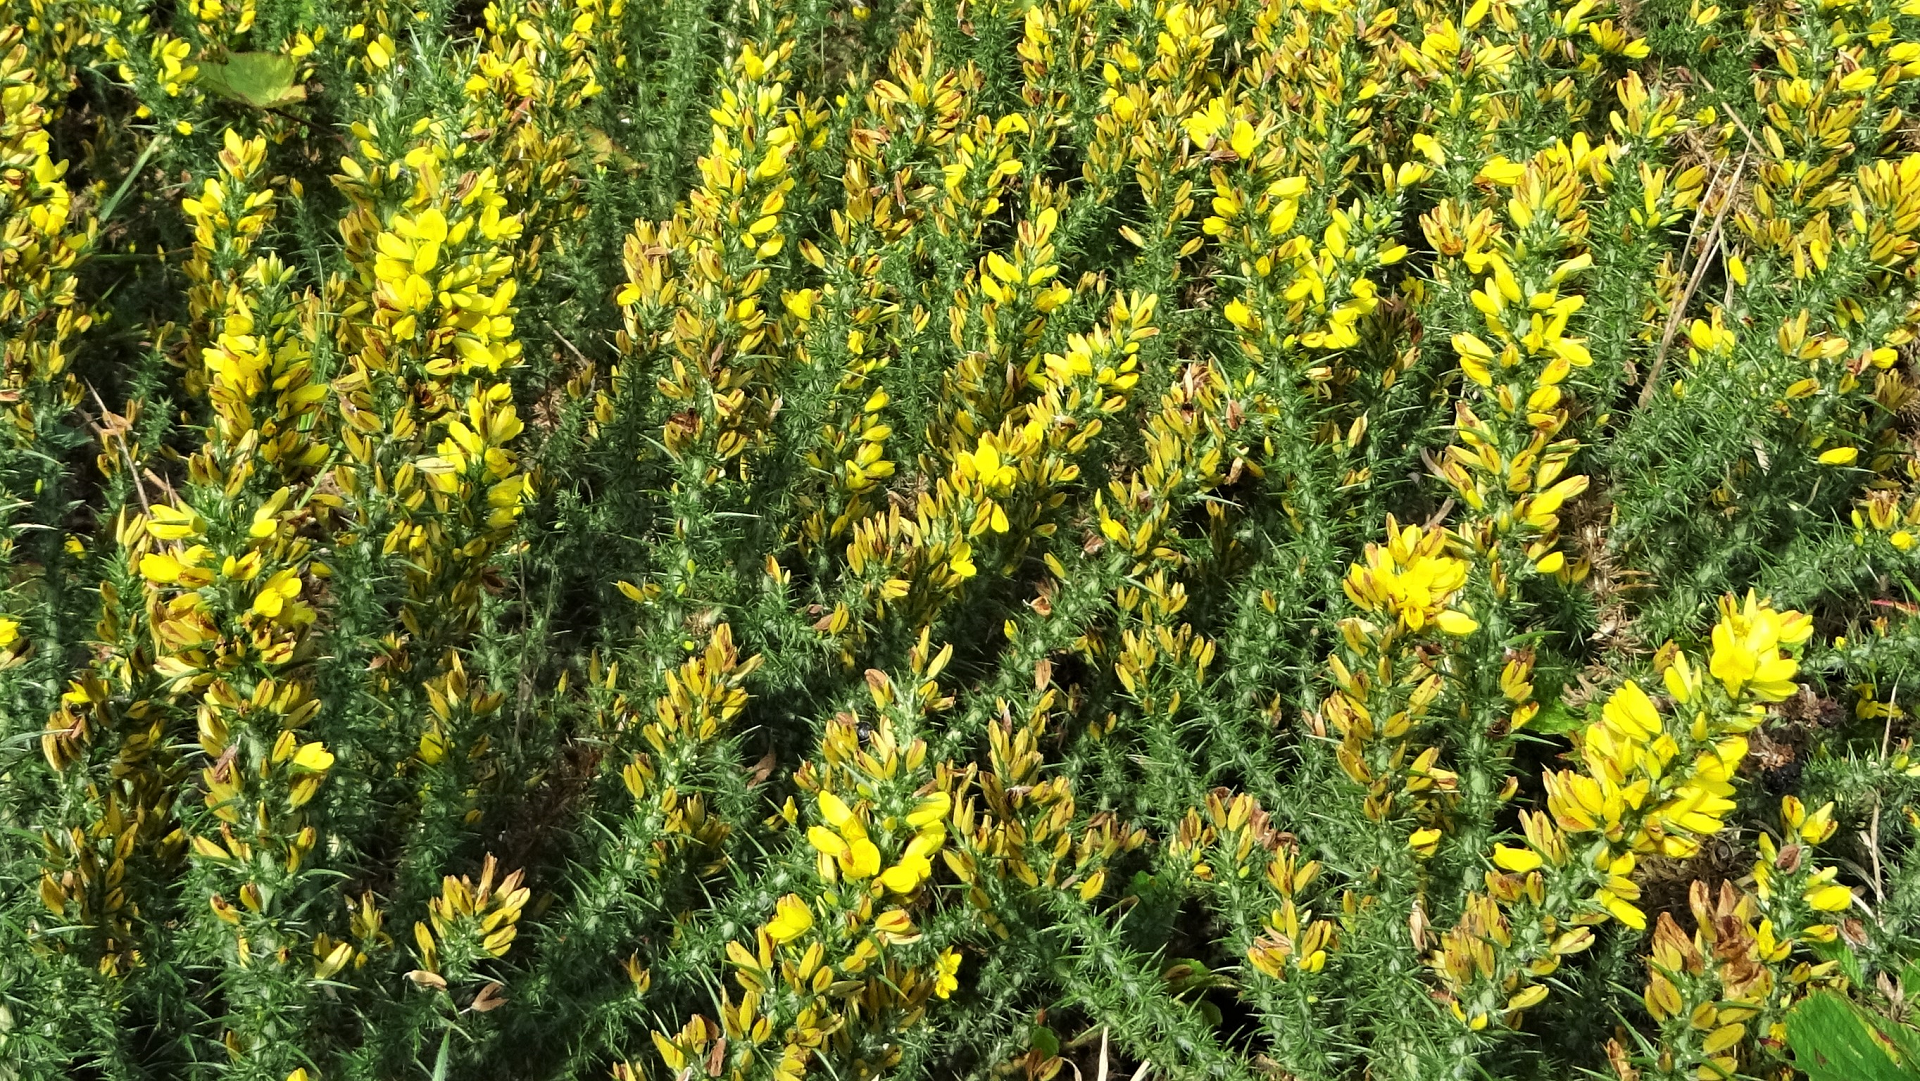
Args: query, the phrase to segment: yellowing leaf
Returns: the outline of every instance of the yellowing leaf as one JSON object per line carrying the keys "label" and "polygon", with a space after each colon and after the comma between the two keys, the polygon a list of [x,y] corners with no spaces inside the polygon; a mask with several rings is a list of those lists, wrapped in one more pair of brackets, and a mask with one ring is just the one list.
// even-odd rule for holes
{"label": "yellowing leaf", "polygon": [[296,63],[293,58],[276,53],[258,52],[229,53],[225,63],[200,61],[197,82],[219,96],[260,109],[268,109],[304,100],[307,95],[305,86],[294,84]]}

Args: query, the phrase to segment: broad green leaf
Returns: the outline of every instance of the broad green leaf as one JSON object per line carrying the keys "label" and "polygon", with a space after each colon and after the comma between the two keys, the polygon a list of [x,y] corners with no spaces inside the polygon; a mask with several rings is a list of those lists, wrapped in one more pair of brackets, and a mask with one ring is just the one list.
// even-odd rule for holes
{"label": "broad green leaf", "polygon": [[1896,1062],[1890,1049],[1856,1008],[1835,994],[1822,991],[1806,998],[1789,1013],[1787,1021],[1788,1043],[1793,1052],[1796,1067],[1808,1074],[1809,1081],[1920,1081],[1920,1074],[1911,1063],[1903,1064]]}
{"label": "broad green leaf", "polygon": [[1060,1050],[1060,1042],[1057,1036],[1047,1026],[1036,1025],[1031,1028],[1030,1035],[1030,1044],[1032,1048],[1050,1057],[1058,1057]]}
{"label": "broad green leaf", "polygon": [[1541,734],[1562,734],[1584,728],[1590,719],[1583,714],[1569,708],[1557,698],[1545,697],[1541,710],[1527,725],[1527,730]]}
{"label": "broad green leaf", "polygon": [[234,101],[264,109],[302,100],[307,96],[305,86],[294,84],[295,60],[279,53],[255,52],[230,53],[225,63],[202,62],[199,66],[199,83],[214,93]]}

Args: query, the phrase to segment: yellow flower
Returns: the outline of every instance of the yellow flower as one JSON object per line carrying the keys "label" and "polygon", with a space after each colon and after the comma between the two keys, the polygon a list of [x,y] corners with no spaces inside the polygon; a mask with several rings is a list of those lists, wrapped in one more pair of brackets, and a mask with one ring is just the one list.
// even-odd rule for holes
{"label": "yellow flower", "polygon": [[1525,165],[1510,161],[1502,155],[1497,155],[1486,163],[1476,178],[1485,180],[1501,186],[1510,187],[1517,183],[1527,170]]}
{"label": "yellow flower", "polygon": [[906,820],[909,825],[919,829],[939,822],[947,816],[952,806],[951,796],[944,792],[937,792],[922,799],[913,812],[909,813]]}
{"label": "yellow flower", "polygon": [[776,942],[784,943],[793,940],[811,928],[814,922],[812,913],[802,898],[796,894],[788,894],[778,900],[775,918],[766,925],[766,934]]}
{"label": "yellow flower", "polygon": [[[1447,538],[1443,529],[1424,530],[1416,526],[1399,527],[1390,519],[1388,545],[1368,545],[1365,564],[1354,564],[1342,584],[1350,600],[1363,609],[1396,616],[1409,631],[1418,631],[1439,619],[1454,595],[1466,582],[1467,562],[1446,553]],[[1454,612],[1441,623],[1441,630],[1455,634],[1470,633],[1477,625],[1462,613]]]}
{"label": "yellow flower", "polygon": [[1810,618],[1799,612],[1780,612],[1759,604],[1751,592],[1741,606],[1728,597],[1721,601],[1722,618],[1713,631],[1709,670],[1723,685],[1730,696],[1738,700],[1746,690],[1759,702],[1780,702],[1796,692],[1797,661],[1781,652],[1782,648],[1802,645],[1813,631]]}
{"label": "yellow flower", "polygon": [[1423,857],[1431,856],[1437,849],[1438,843],[1443,836],[1442,831],[1436,828],[1428,827],[1415,831],[1409,838],[1409,846],[1419,855]]}
{"label": "yellow flower", "polygon": [[1539,867],[1543,863],[1541,856],[1530,849],[1509,846],[1501,844],[1494,847],[1493,862],[1503,869],[1518,873],[1526,873]]}
{"label": "yellow flower", "polygon": [[19,637],[18,631],[19,627],[18,621],[5,617],[0,617],[0,649],[9,649]]}
{"label": "yellow flower", "polygon": [[881,860],[879,851],[872,841],[863,836],[849,841],[849,852],[839,860],[840,869],[849,879],[862,880],[872,877],[879,872]]}
{"label": "yellow flower", "polygon": [[948,560],[948,565],[956,576],[963,579],[972,577],[977,574],[977,567],[971,559],[971,550],[969,545],[963,541],[955,544]]}
{"label": "yellow flower", "polygon": [[946,834],[943,826],[935,824],[920,831],[909,844],[908,849],[900,861],[881,876],[880,883],[893,892],[903,894],[910,893],[931,876],[931,857],[943,845]]}
{"label": "yellow flower", "polygon": [[1663,680],[1669,693],[1677,703],[1684,705],[1690,703],[1700,691],[1701,683],[1699,675],[1683,653],[1675,653],[1672,662],[1663,674]]}
{"label": "yellow flower", "polygon": [[280,616],[286,603],[301,594],[303,584],[295,571],[290,568],[275,574],[256,597],[251,607],[254,613],[271,618]]}
{"label": "yellow flower", "polygon": [[894,893],[904,894],[911,893],[930,872],[930,865],[926,860],[916,861],[904,861],[889,868],[880,877],[881,884]]}
{"label": "yellow flower", "polygon": [[1242,329],[1251,330],[1256,326],[1256,320],[1251,310],[1242,300],[1235,298],[1227,303],[1223,310],[1224,317],[1233,325]]}
{"label": "yellow flower", "polygon": [[1225,98],[1214,98],[1205,109],[1194,113],[1184,121],[1185,130],[1195,144],[1204,147],[1228,128],[1228,122]]}
{"label": "yellow flower", "polygon": [[983,489],[994,494],[1003,493],[1011,488],[1018,476],[1015,466],[1003,462],[995,436],[987,435],[981,438],[977,450],[970,454],[963,452],[959,457],[959,472],[962,477],[970,475],[978,478]]}
{"label": "yellow flower", "polygon": [[811,319],[819,292],[810,288],[784,293],[783,304],[790,313],[803,322]]}
{"label": "yellow flower", "polygon": [[1622,737],[1641,742],[1650,740],[1662,731],[1661,719],[1650,698],[1632,680],[1628,680],[1609,698],[1603,709],[1603,722]]}
{"label": "yellow flower", "polygon": [[[1609,877],[1608,884],[1597,890],[1594,899],[1611,915],[1622,924],[1636,931],[1645,929],[1647,924],[1645,913],[1629,901],[1639,895],[1639,888],[1625,877],[1625,872],[1617,871]],[[1615,861],[1616,867],[1621,861]]]}
{"label": "yellow flower", "polygon": [[1483,339],[1471,334],[1461,333],[1454,336],[1452,343],[1460,359],[1463,372],[1476,383],[1484,387],[1492,386],[1489,365],[1495,355],[1492,349]]}
{"label": "yellow flower", "polygon": [[1513,995],[1506,1004],[1505,1009],[1510,1012],[1522,1011],[1536,1005],[1548,997],[1549,989],[1545,984],[1533,984]]}
{"label": "yellow flower", "polygon": [[836,832],[821,826],[813,826],[808,829],[807,836],[810,844],[824,855],[837,859],[846,855],[850,849],[848,845]]}
{"label": "yellow flower", "polygon": [[1237,155],[1243,158],[1251,157],[1259,145],[1260,135],[1253,126],[1243,118],[1235,122],[1230,140],[1230,144]]}
{"label": "yellow flower", "polygon": [[942,951],[936,962],[936,977],[934,993],[938,998],[947,999],[958,986],[957,974],[961,961],[960,955],[950,947]]}
{"label": "yellow flower", "polygon": [[859,826],[859,822],[851,808],[837,795],[829,791],[822,791],[817,800],[821,814],[834,829],[845,832],[851,828],[859,830],[860,835],[864,837],[864,829]]}
{"label": "yellow flower", "polygon": [[1795,823],[1793,827],[1807,844],[1819,844],[1830,838],[1837,828],[1837,824],[1833,819],[1834,803],[1830,801],[1807,817],[1801,822]]}
{"label": "yellow flower", "polygon": [[181,539],[198,534],[201,525],[199,517],[189,508],[177,508],[163,504],[152,506],[151,518],[147,524],[147,532],[156,539],[165,541]]}
{"label": "yellow flower", "polygon": [[1833,912],[1845,911],[1853,902],[1853,893],[1849,887],[1835,884],[1824,886],[1810,892],[1806,896],[1807,903],[1815,910]]}
{"label": "yellow flower", "polygon": [[324,773],[335,763],[335,756],[328,751],[321,742],[308,742],[300,747],[294,756],[293,763],[297,770],[313,773]]}

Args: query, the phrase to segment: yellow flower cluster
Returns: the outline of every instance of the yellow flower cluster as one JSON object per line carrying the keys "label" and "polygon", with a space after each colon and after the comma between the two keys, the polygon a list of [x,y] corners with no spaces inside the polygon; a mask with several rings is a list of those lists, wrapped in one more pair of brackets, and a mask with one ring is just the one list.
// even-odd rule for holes
{"label": "yellow flower cluster", "polygon": [[199,73],[198,64],[189,62],[194,50],[192,42],[164,31],[152,33],[147,48],[136,54],[134,43],[150,34],[150,16],[142,15],[129,20],[123,12],[104,9],[102,51],[107,58],[117,62],[117,73],[122,82],[134,86],[143,103],[136,110],[136,116],[144,119],[153,115],[152,106],[146,103],[150,98],[173,99],[188,94]]}
{"label": "yellow flower cluster", "polygon": [[1409,814],[1422,821],[1404,840],[1416,856],[1432,857],[1443,835],[1434,817],[1441,807],[1434,800],[1456,788],[1456,774],[1440,766],[1438,745],[1415,750],[1445,682],[1430,644],[1470,635],[1479,629],[1475,619],[1454,606],[1467,579],[1468,563],[1457,555],[1445,529],[1405,526],[1389,519],[1387,545],[1368,545],[1364,564],[1353,564],[1343,583],[1347,596],[1365,615],[1340,621],[1344,653],[1329,655],[1328,663],[1335,689],[1323,706],[1324,718],[1339,735],[1338,763],[1349,779],[1365,790],[1363,808],[1368,818],[1384,824],[1401,822]]}
{"label": "yellow flower cluster", "polygon": [[1753,868],[1755,904],[1764,917],[1761,925],[1768,937],[1787,942],[1828,943],[1838,936],[1838,929],[1832,921],[1854,906],[1853,890],[1835,882],[1837,867],[1816,868],[1810,849],[1828,840],[1838,828],[1831,802],[1810,813],[1800,799],[1791,795],[1783,797],[1781,810],[1782,842],[1764,833],[1757,839],[1758,857]]}
{"label": "yellow flower cluster", "polygon": [[[212,918],[225,956],[237,966],[288,966],[304,935],[288,926],[291,892],[319,839],[305,812],[336,762],[323,743],[299,735],[320,708],[302,663],[315,610],[303,597],[326,568],[314,561],[307,525],[338,502],[313,490],[313,471],[327,454],[316,427],[325,388],[312,383],[307,348],[315,320],[312,295],[295,291],[291,273],[274,255],[247,257],[273,215],[273,194],[263,174],[267,142],[227,132],[217,178],[208,178],[182,205],[194,225],[195,244],[186,268],[195,293],[203,367],[194,381],[213,416],[201,446],[186,462],[186,490],[125,522],[119,536],[123,557],[145,586],[144,622],[153,643],[149,670],[131,658],[109,657],[96,666],[100,677],[74,681],[49,725],[45,748],[57,768],[80,759],[76,736],[123,697],[155,695],[139,712],[150,715],[150,741],[176,709],[196,719],[206,815],[192,816],[154,853],[171,863],[169,849],[181,845],[196,868],[197,918]],[[278,1071],[297,1053],[283,1019],[236,1011],[227,1017],[226,1043],[235,1055]],[[66,899],[44,890],[57,911]]]}
{"label": "yellow flower cluster", "polygon": [[[944,376],[942,403],[928,436],[930,443],[948,450],[950,456],[982,433],[992,431],[1015,411],[1023,389],[1022,374],[1031,381],[1039,359],[1037,346],[1055,311],[1072,297],[1073,291],[1056,281],[1059,269],[1052,240],[1060,219],[1050,189],[1036,182],[1029,195],[1035,209],[1019,222],[1010,256],[991,250],[967,276],[948,312],[951,342],[960,358]],[[1000,127],[1013,130],[1026,124],[1017,113],[1001,120]]]}
{"label": "yellow flower cluster", "polygon": [[1168,848],[1175,858],[1189,864],[1194,877],[1214,884],[1222,892],[1236,891],[1250,879],[1264,884],[1279,904],[1264,913],[1261,935],[1243,947],[1256,970],[1275,981],[1322,972],[1339,939],[1333,922],[1318,918],[1302,901],[1321,871],[1320,861],[1300,859],[1298,843],[1275,828],[1267,811],[1246,793],[1229,795],[1223,790],[1208,794],[1204,818],[1199,810],[1190,810]]}
{"label": "yellow flower cluster", "polygon": [[764,294],[769,262],[785,248],[784,214],[794,183],[792,160],[803,152],[823,117],[803,98],[785,108],[785,69],[793,44],[765,47],[747,43],[726,69],[707,153],[699,159],[700,182],[671,221],[639,224],[627,245],[628,281],[616,299],[625,311],[629,343],[642,350],[670,349],[673,371],[658,380],[658,390],[682,409],[665,425],[662,442],[688,471],[686,483],[705,484],[748,467],[739,461],[772,408],[764,386],[756,383],[780,338],[778,319]]}
{"label": "yellow flower cluster", "polygon": [[498,863],[491,854],[485,858],[478,884],[467,877],[445,876],[440,894],[429,903],[429,920],[414,923],[413,934],[418,968],[407,974],[416,985],[444,991],[450,984],[477,978],[480,964],[505,956],[518,934],[517,924],[532,892],[522,884],[522,872],[517,870],[496,881]]}
{"label": "yellow flower cluster", "polygon": [[[855,523],[868,518],[897,466],[887,449],[894,432],[888,416],[889,395],[876,388],[880,373],[890,364],[905,334],[924,330],[931,317],[924,307],[911,307],[888,285],[887,274],[915,255],[918,224],[933,217],[924,204],[936,187],[919,182],[912,167],[894,172],[896,156],[935,152],[951,143],[965,111],[960,72],[936,70],[923,32],[909,30],[895,46],[888,65],[890,77],[876,80],[864,99],[879,123],[850,139],[842,180],[846,200],[831,216],[831,234],[824,247],[803,239],[798,246],[802,258],[826,275],[822,286],[784,293],[783,306],[796,325],[791,340],[796,370],[838,377],[828,396],[817,445],[806,452],[805,461],[831,482],[819,495],[811,486],[797,493],[801,549],[810,552],[825,541],[843,539]],[[892,186],[876,182],[892,172],[896,181]],[[837,358],[837,370],[823,359]]]}
{"label": "yellow flower cluster", "polygon": [[[853,1024],[888,1042],[923,1018],[930,998],[947,998],[957,987],[961,956],[953,947],[934,948],[910,911],[927,904],[922,889],[934,872],[934,857],[943,855],[953,800],[928,768],[926,743],[898,735],[952,704],[935,682],[953,653],[949,646],[934,654],[925,633],[910,655],[912,681],[904,685],[877,671],[867,672],[866,683],[879,717],[864,739],[851,715],[842,714],[827,726],[818,761],[805,762],[795,776],[801,789],[812,791],[817,821],[804,832],[821,882],[810,898],[789,892],[776,900],[772,916],[755,932],[752,944],[730,941],[726,950],[742,995],[721,1009],[721,1034],[689,1027],[676,1036],[655,1032],[654,1045],[669,1070],[712,1053],[736,1075],[758,1060],[773,1063],[773,1076],[797,1081],[829,1038]],[[790,799],[780,817],[797,825],[800,812]],[[901,1048],[891,1043],[877,1053],[884,1059],[898,1058]]]}
{"label": "yellow flower cluster", "polygon": [[[1033,134],[1032,125],[1019,113],[996,118],[980,115],[969,125],[961,124],[951,139],[941,141],[938,161],[941,177],[941,196],[930,217],[936,231],[968,242],[978,238],[985,222],[1000,209],[1007,189],[1022,172],[1023,164],[1016,156],[1018,148],[1015,136]],[[984,76],[970,64],[958,76],[959,87],[977,89]]]}
{"label": "yellow flower cluster", "polygon": [[[1548,997],[1547,985],[1534,981],[1555,973],[1564,958],[1587,950],[1595,940],[1590,928],[1566,925],[1549,915],[1515,926],[1509,919],[1509,910],[1525,905],[1537,909],[1547,899],[1539,875],[1524,879],[1489,877],[1490,892],[1470,894],[1458,922],[1446,932],[1428,961],[1443,989],[1442,995],[1454,1017],[1473,1031],[1481,1031],[1494,1022],[1517,1028],[1525,1011]],[[1512,964],[1513,954],[1525,954],[1531,958],[1523,967]]]}
{"label": "yellow flower cluster", "polygon": [[1605,838],[1591,859],[1608,874],[1593,901],[1631,927],[1645,927],[1645,915],[1631,904],[1639,892],[1628,877],[1638,854],[1693,855],[1701,838],[1715,835],[1731,808],[1732,775],[1749,750],[1744,734],[1762,721],[1764,703],[1781,701],[1794,691],[1797,663],[1787,651],[1803,644],[1811,633],[1811,620],[1800,612],[1778,612],[1749,596],[1744,603],[1724,598],[1705,673],[1682,652],[1670,650],[1662,679],[1674,702],[1673,715],[1665,717],[1635,682],[1628,680],[1606,703],[1600,720],[1586,728],[1582,751],[1586,772],[1561,771],[1546,777],[1549,810],[1571,844],[1583,846],[1583,834]]}
{"label": "yellow flower cluster", "polygon": [[1181,136],[1183,120],[1197,112],[1213,78],[1209,68],[1215,41],[1226,29],[1219,3],[1174,3],[1155,13],[1157,25],[1144,25],[1138,34],[1112,42],[1102,63],[1102,111],[1096,118],[1083,172],[1098,201],[1105,203],[1132,181],[1147,207],[1141,220],[1151,223],[1151,237],[1128,225],[1120,234],[1142,251],[1141,260],[1193,254],[1201,241],[1181,234],[1195,207],[1194,188],[1202,175],[1203,149]]}
{"label": "yellow flower cluster", "polygon": [[31,40],[22,24],[0,28],[0,457],[11,502],[30,490],[38,507],[28,510],[26,501],[9,510],[8,536],[0,540],[0,672],[20,666],[33,650],[32,616],[34,581],[48,572],[19,542],[22,526],[52,530],[54,510],[44,504],[56,497],[39,444],[65,424],[81,395],[68,350],[92,325],[92,315],[77,294],[77,267],[93,246],[97,226],[82,206],[77,206],[66,180],[67,162],[52,160],[48,126],[56,117],[71,78],[66,60],[77,44],[77,33],[59,34],[35,21]]}
{"label": "yellow flower cluster", "polygon": [[[630,748],[631,759],[622,767],[622,780],[635,805],[636,822],[628,833],[638,838],[661,838],[651,851],[635,853],[654,872],[676,848],[687,845],[711,848],[725,835],[730,825],[709,815],[702,796],[688,791],[749,699],[743,685],[761,663],[761,657],[740,659],[728,624],[719,624],[702,651],[665,674],[666,691],[653,704],[653,718],[642,723],[624,697],[616,697],[606,711],[601,726],[614,735],[637,729],[646,749]],[[619,677],[616,665],[594,680],[611,690]]]}
{"label": "yellow flower cluster", "polygon": [[1850,516],[1855,529],[1855,544],[1864,545],[1869,534],[1881,538],[1898,552],[1911,552],[1920,540],[1915,531],[1920,526],[1920,500],[1909,502],[1903,511],[1901,493],[1886,488],[1868,492]]}
{"label": "yellow flower cluster", "polygon": [[[1734,774],[1749,749],[1744,733],[1762,722],[1765,704],[1782,700],[1796,690],[1794,650],[1811,635],[1811,621],[1802,613],[1777,611],[1750,596],[1743,602],[1724,598],[1705,665],[1668,646],[1660,654],[1664,687],[1675,703],[1668,715],[1632,679],[1621,685],[1579,739],[1584,771],[1564,770],[1546,774],[1547,812],[1521,811],[1525,846],[1493,845],[1486,893],[1471,897],[1468,911],[1431,958],[1459,1018],[1476,1030],[1497,1017],[1512,1025],[1548,992],[1537,980],[1553,972],[1564,954],[1582,951],[1593,941],[1588,925],[1612,919],[1636,931],[1648,926],[1634,874],[1643,856],[1691,857],[1733,809]],[[1767,963],[1784,960],[1789,946],[1769,919],[1752,932]],[[1801,887],[1801,896],[1831,904],[1839,895],[1818,892],[1828,877]],[[1817,835],[1831,828],[1789,810],[1789,820]],[[1752,899],[1740,899],[1741,911],[1751,913]]]}
{"label": "yellow flower cluster", "polygon": [[[834,215],[834,243],[829,253],[808,241],[799,246],[802,256],[818,269],[829,271],[825,286],[794,291],[783,296],[783,308],[798,323],[793,344],[795,360],[804,371],[815,359],[844,351],[845,359],[831,392],[830,418],[822,423],[819,444],[807,452],[806,463],[832,478],[832,491],[819,496],[804,494],[797,499],[804,513],[801,541],[807,548],[845,535],[852,523],[870,514],[878,490],[896,471],[885,450],[893,428],[884,420],[889,395],[873,387],[878,373],[888,364],[899,323],[879,273],[888,257],[897,257],[900,238],[912,225],[895,198],[873,195],[868,161],[857,157],[847,163],[844,180],[847,196],[846,208]],[[871,101],[883,101],[876,90]]]}
{"label": "yellow flower cluster", "polygon": [[620,44],[626,0],[502,0],[487,4],[463,88],[477,113],[467,130],[494,143],[500,164],[501,188],[509,215],[521,221],[528,236],[515,255],[522,286],[538,282],[542,253],[560,244],[564,228],[587,213],[581,198],[584,182],[575,164],[594,134],[577,132],[571,114],[605,92],[605,80],[626,67],[626,53]]}
{"label": "yellow flower cluster", "polygon": [[429,658],[462,639],[478,616],[480,582],[493,556],[512,534],[532,483],[509,446],[524,429],[501,371],[518,362],[522,348],[515,329],[516,249],[523,223],[508,211],[499,175],[491,165],[450,177],[468,148],[454,143],[448,121],[423,118],[404,128],[366,119],[353,125],[360,157],[343,157],[335,182],[354,203],[340,227],[356,277],[343,284],[337,333],[351,363],[333,384],[351,463],[335,471],[341,486],[363,508],[360,527],[384,533],[384,552],[403,558],[409,592],[400,620]]}
{"label": "yellow flower cluster", "polygon": [[0,28],[0,412],[9,445],[20,446],[35,442],[42,428],[57,421],[80,400],[80,387],[69,370],[69,344],[89,328],[93,317],[76,296],[76,267],[91,248],[97,228],[90,215],[78,214],[66,179],[67,163],[49,157],[49,92],[65,93],[66,68],[59,58],[30,55],[21,25]]}
{"label": "yellow flower cluster", "polygon": [[[292,294],[293,273],[275,255],[248,259],[253,242],[273,218],[274,193],[269,186],[255,189],[267,150],[265,139],[244,140],[229,128],[221,158],[222,177],[205,179],[200,196],[183,199],[182,208],[195,223],[195,252],[184,268],[195,284],[209,342],[202,354],[206,393],[213,407],[218,445],[241,448],[251,432],[251,450],[271,473],[289,481],[307,478],[327,455],[327,445],[314,438],[310,427],[326,394],[326,385],[313,380],[308,342],[317,321],[309,300]],[[229,482],[235,469],[247,475],[253,466],[207,461],[208,482]],[[214,481],[215,469],[226,469],[227,479]]]}
{"label": "yellow flower cluster", "polygon": [[[144,922],[138,903],[123,887],[132,857],[151,854],[170,864],[178,860],[182,842],[172,822],[173,793],[161,760],[166,714],[149,701],[124,705],[110,680],[87,674],[70,682],[60,708],[41,741],[49,766],[77,780],[83,799],[62,809],[63,829],[44,831],[45,862],[39,888],[39,899],[56,918],[85,921],[99,930],[90,960],[106,977],[124,975],[138,963]],[[89,752],[101,744],[112,748],[112,758],[96,766]]]}
{"label": "yellow flower cluster", "polygon": [[1366,627],[1364,634],[1419,634],[1430,625],[1447,635],[1466,636],[1478,629],[1470,614],[1449,606],[1466,582],[1468,563],[1451,553],[1451,543],[1445,531],[1410,525],[1403,527],[1389,519],[1387,545],[1368,545],[1365,565],[1354,564],[1343,583],[1346,594],[1361,610],[1388,620],[1387,628]]}
{"label": "yellow flower cluster", "polygon": [[[1555,548],[1559,509],[1587,488],[1587,477],[1563,476],[1577,444],[1558,438],[1569,420],[1563,388],[1569,376],[1593,363],[1582,338],[1567,335],[1570,320],[1586,305],[1584,296],[1560,292],[1592,266],[1586,250],[1585,180],[1603,186],[1610,178],[1611,144],[1595,148],[1579,137],[1541,152],[1510,180],[1512,192],[1500,223],[1486,210],[1462,222],[1447,203],[1422,220],[1429,243],[1479,284],[1468,295],[1492,341],[1464,331],[1451,339],[1463,373],[1493,409],[1494,420],[1483,420],[1463,398],[1456,404],[1460,441],[1447,449],[1439,474],[1466,505],[1469,521],[1460,531],[1479,551],[1492,549],[1511,533],[1536,571],[1576,580],[1583,572]],[[1504,595],[1511,567],[1496,559],[1488,568],[1496,595]]]}
{"label": "yellow flower cluster", "polygon": [[[911,517],[896,505],[857,524],[846,550],[849,584],[859,592],[855,604],[842,603],[819,628],[836,637],[854,626],[853,611],[881,619],[892,609],[922,627],[976,575],[1016,564],[1035,540],[1051,538],[1059,527],[1054,515],[1066,500],[1065,489],[1080,478],[1080,462],[1103,431],[1105,418],[1123,409],[1138,378],[1136,356],[1143,342],[1158,333],[1152,322],[1155,298],[1135,293],[1112,302],[1104,328],[1068,337],[1067,352],[1034,358],[1027,388],[1040,393],[1009,412],[994,428],[962,441],[951,452],[951,468],[919,499]],[[975,423],[969,412],[956,413],[956,429],[967,433]],[[1100,527],[1110,537],[1120,526],[1109,518]]]}
{"label": "yellow flower cluster", "polygon": [[257,15],[255,3],[251,0],[243,0],[235,5],[231,5],[232,23],[227,26],[225,18],[229,13],[230,6],[221,0],[189,0],[188,6],[198,23],[197,29],[204,38],[219,40],[231,35],[244,34],[252,28]]}
{"label": "yellow flower cluster", "polygon": [[441,676],[424,684],[430,710],[416,744],[417,769],[420,773],[418,798],[449,820],[472,826],[480,820],[480,790],[493,780],[498,770],[490,760],[493,738],[488,731],[488,719],[502,708],[506,695],[498,691],[488,692],[483,682],[469,677],[464,664],[455,652]]}
{"label": "yellow flower cluster", "polygon": [[433,513],[388,533],[386,548],[407,560],[412,603],[402,616],[416,635],[426,630],[421,611],[439,612],[444,626],[461,632],[477,618],[482,580],[496,551],[512,536],[526,500],[532,495],[532,481],[509,446],[525,430],[513,402],[509,383],[480,384],[468,395],[464,412],[443,417],[445,436],[435,449],[436,453],[413,462],[425,486]]}
{"label": "yellow flower cluster", "polygon": [[1777,1050],[1785,1042],[1784,1010],[1792,999],[1840,979],[1836,962],[1798,963],[1785,970],[1794,943],[1778,937],[1774,923],[1759,912],[1754,897],[1723,881],[1716,896],[1703,882],[1693,882],[1688,902],[1697,931],[1689,937],[1669,913],[1662,913],[1656,925],[1647,963],[1649,976],[1642,1001],[1660,1028],[1660,1050],[1656,1065],[1673,1077],[1722,1078],[1756,1063],[1744,1062],[1755,1039]]}
{"label": "yellow flower cluster", "polygon": [[[358,300],[343,313],[343,325],[354,330],[358,364],[374,371],[406,374],[443,383],[481,372],[495,374],[519,355],[512,328],[513,302],[517,289],[511,256],[501,248],[521,235],[519,219],[502,213],[505,203],[492,168],[452,179],[445,175],[455,156],[442,141],[444,122],[420,121],[412,134],[428,136],[391,162],[374,142],[380,133],[372,121],[355,125],[361,153],[372,165],[345,156],[337,183],[360,203],[341,227],[358,271]],[[369,199],[387,196],[394,185],[410,182],[411,192],[399,193],[398,210],[377,219]]]}

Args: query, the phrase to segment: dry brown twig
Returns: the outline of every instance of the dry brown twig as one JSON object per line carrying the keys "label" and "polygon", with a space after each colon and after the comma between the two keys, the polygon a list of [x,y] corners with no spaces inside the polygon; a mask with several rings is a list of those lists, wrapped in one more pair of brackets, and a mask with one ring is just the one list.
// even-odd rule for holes
{"label": "dry brown twig", "polygon": [[[1725,217],[1731,206],[1751,153],[1743,152],[1731,179],[1722,190],[1719,207],[1697,256],[1686,287],[1672,308],[1654,359],[1651,364],[1637,404],[1639,409],[1645,409],[1652,399],[1671,345],[1688,306],[1704,278],[1705,271],[1715,250],[1719,247]],[[1692,247],[1699,223],[1711,199],[1719,178],[1717,174],[1702,199],[1683,251]]]}

